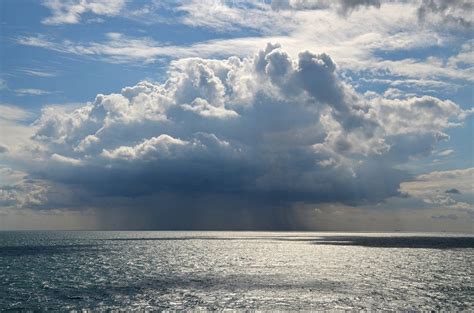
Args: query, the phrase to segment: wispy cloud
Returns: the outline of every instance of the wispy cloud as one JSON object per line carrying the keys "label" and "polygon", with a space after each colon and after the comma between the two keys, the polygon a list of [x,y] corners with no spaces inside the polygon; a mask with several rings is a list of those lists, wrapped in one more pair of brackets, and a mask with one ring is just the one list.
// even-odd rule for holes
{"label": "wispy cloud", "polygon": [[454,153],[454,150],[452,149],[448,149],[438,152],[439,157],[440,156],[444,156],[442,157],[448,156]]}
{"label": "wispy cloud", "polygon": [[19,95],[20,96],[24,96],[28,95],[33,96],[38,96],[45,95],[53,93],[52,92],[40,89],[30,88],[19,88],[21,89],[16,89],[14,90],[15,94]]}
{"label": "wispy cloud", "polygon": [[70,24],[76,24],[80,22],[82,14],[88,13],[89,12],[97,15],[110,16],[115,16],[119,14],[124,7],[126,2],[125,0],[89,0],[85,1],[79,0],[64,1],[58,0],[44,0],[43,5],[51,10],[52,15],[42,20],[42,23],[49,25]]}
{"label": "wispy cloud", "polygon": [[58,76],[58,74],[57,72],[47,71],[35,69],[22,68],[17,71],[30,76],[43,77],[54,77]]}
{"label": "wispy cloud", "polygon": [[13,121],[22,121],[32,117],[31,113],[19,107],[11,105],[5,104],[0,104],[0,119],[8,120]]}
{"label": "wispy cloud", "polygon": [[[329,53],[338,63],[340,69],[364,74],[366,80],[377,79],[393,86],[404,84],[419,88],[429,87],[435,89],[457,88],[459,81],[472,81],[474,76],[474,67],[465,61],[470,59],[468,49],[452,55],[451,63],[439,58],[430,57],[384,58],[384,54],[393,52],[447,46],[451,44],[452,38],[441,31],[428,27],[420,27],[417,15],[418,4],[408,3],[389,3],[359,6],[357,10],[349,9],[350,15],[341,16],[338,10],[321,10],[320,6],[287,10],[276,9],[265,3],[249,5],[229,5],[225,2],[220,2],[203,10],[201,2],[189,1],[176,6],[175,10],[185,14],[179,21],[193,27],[213,27],[220,32],[231,32],[235,29],[246,29],[254,27],[258,33],[237,38],[209,40],[179,45],[164,43],[148,37],[133,37],[120,33],[107,33],[104,41],[78,42],[67,40],[58,40],[44,36],[29,36],[17,38],[18,44],[40,47],[59,52],[99,59],[105,62],[139,64],[154,62],[162,58],[203,57],[215,57],[235,55],[249,55],[268,42],[278,42],[284,45],[289,53],[294,56],[302,50],[307,49]],[[324,1],[325,7],[330,5]]]}

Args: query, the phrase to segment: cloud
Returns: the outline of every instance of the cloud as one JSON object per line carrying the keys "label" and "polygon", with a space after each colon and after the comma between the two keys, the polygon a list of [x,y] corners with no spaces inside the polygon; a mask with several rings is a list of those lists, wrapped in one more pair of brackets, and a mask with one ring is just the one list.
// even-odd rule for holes
{"label": "cloud", "polygon": [[452,149],[448,149],[438,152],[439,157],[440,156],[444,156],[442,157],[448,156],[454,153],[454,150]]}
{"label": "cloud", "polygon": [[71,165],[80,165],[82,162],[79,160],[73,158],[67,157],[55,153],[51,155],[51,160],[56,161],[61,163],[65,163]]}
{"label": "cloud", "polygon": [[[92,41],[64,40],[44,35],[17,37],[18,44],[40,47],[61,53],[72,54],[111,63],[124,63],[141,66],[162,60],[190,57],[228,57],[234,55],[245,57],[270,41],[280,42],[294,59],[301,50],[324,51],[338,61],[338,68],[346,73],[346,77],[385,84],[389,87],[407,86],[416,94],[426,93],[428,86],[433,91],[453,91],[471,82],[474,76],[469,45],[465,45],[461,52],[452,49],[453,41],[465,40],[463,33],[452,33],[431,23],[420,28],[417,12],[420,3],[392,1],[336,1],[289,1],[288,5],[293,9],[272,9],[276,4],[263,2],[185,1],[177,3],[156,4],[159,10],[169,12],[174,18],[166,23],[183,23],[188,26],[209,28],[217,34],[215,39],[197,42],[191,41],[184,43],[162,42],[152,37],[138,37],[116,32],[105,34],[105,38]],[[400,58],[396,55],[406,55],[405,51],[428,51],[436,46],[441,55],[432,56],[422,53]],[[341,10],[348,12],[341,16]],[[150,4],[149,12],[155,4]],[[313,27],[316,20],[318,27]],[[153,16],[154,21],[160,18]]]}
{"label": "cloud", "polygon": [[328,7],[335,9],[340,15],[346,16],[352,12],[361,8],[369,8],[371,7],[380,8],[382,0],[338,0],[334,1],[322,0],[292,0],[288,1],[289,7],[293,9],[319,9],[323,8]]}
{"label": "cloud", "polygon": [[228,40],[211,40],[191,45],[171,45],[159,42],[147,37],[136,38],[120,33],[113,32],[105,34],[106,41],[98,42],[92,42],[82,43],[66,40],[58,42],[46,36],[41,35],[35,36],[25,36],[17,38],[17,44],[43,48],[58,52],[93,58],[110,63],[127,63],[136,64],[139,62],[151,63],[164,58],[204,57],[217,56],[229,56],[234,54],[236,50],[240,51],[241,56],[247,55],[253,52],[259,47],[265,44],[269,40],[264,38],[255,38]]}
{"label": "cloud", "polygon": [[52,11],[52,16],[46,18],[42,20],[43,24],[51,25],[68,24],[76,24],[80,22],[82,14],[89,12],[97,15],[110,16],[117,16],[125,6],[125,0],[70,0],[66,1],[54,0],[44,0],[43,5]]}
{"label": "cloud", "polygon": [[27,124],[35,117],[32,113],[17,106],[6,104],[0,104],[0,157],[11,157],[15,158],[16,153],[22,154],[24,145],[30,145],[31,148],[35,145],[31,145],[30,138],[33,134],[35,130]]}
{"label": "cloud", "polygon": [[425,22],[431,20],[442,25],[442,27],[450,26],[459,27],[467,29],[471,29],[474,5],[471,0],[455,0],[451,1],[439,0],[423,0],[417,11],[420,21]]}
{"label": "cloud", "polygon": [[[257,54],[242,58],[235,56],[224,59],[185,58],[171,62],[165,83],[142,82],[113,94],[98,94],[94,101],[74,107],[49,106],[42,109],[41,115],[32,125],[31,142],[15,155],[16,162],[44,189],[46,183],[48,192],[43,193],[48,200],[40,207],[83,209],[92,207],[105,212],[114,208],[125,211],[132,206],[150,218],[134,216],[141,222],[152,220],[160,227],[173,227],[179,215],[187,216],[180,225],[238,225],[237,220],[251,225],[287,227],[289,209],[295,202],[324,203],[336,201],[350,205],[378,202],[400,194],[399,187],[409,176],[395,167],[410,158],[431,154],[439,140],[447,140],[446,129],[460,126],[469,113],[451,101],[428,96],[389,99],[378,96],[366,98],[339,77],[336,64],[329,55],[302,51],[295,59],[278,44],[269,44]],[[404,182],[400,190],[418,196],[416,185]],[[21,201],[19,205],[27,206],[29,202]],[[35,189],[28,185],[21,190]],[[266,222],[270,214],[275,218]],[[249,219],[235,218],[244,215]]]}
{"label": "cloud", "polygon": [[392,99],[376,98],[371,100],[379,105],[374,106],[383,122],[388,133],[393,135],[415,133],[421,134],[426,131],[431,132],[437,132],[440,137],[446,137],[441,133],[445,129],[460,126],[459,121],[462,121],[471,112],[468,110],[463,110],[456,104],[449,100],[441,100],[437,98],[428,96],[421,97],[413,97],[406,99]]}
{"label": "cloud", "polygon": [[232,30],[248,29],[265,34],[273,34],[276,32],[287,32],[290,27],[283,22],[292,20],[291,13],[286,11],[282,11],[276,12],[270,8],[275,7],[273,2],[270,4],[260,1],[249,2],[243,1],[205,1],[184,1],[178,4],[174,9],[181,14],[180,22],[186,25],[193,27],[209,28],[221,32],[228,32]]}
{"label": "cloud", "polygon": [[24,88],[20,89],[15,89],[14,92],[18,95],[20,96],[31,95],[37,96],[42,95],[46,95],[51,93],[51,92],[44,90],[40,89],[28,88]]}
{"label": "cloud", "polygon": [[360,7],[369,7],[374,6],[372,7],[380,8],[381,4],[381,0],[343,0],[341,1],[340,2],[340,11],[345,14],[354,10]]}
{"label": "cloud", "polygon": [[56,72],[44,71],[45,70],[30,69],[22,68],[24,69],[19,69],[19,72],[26,74],[30,76],[43,77],[54,77],[58,75]]}
{"label": "cloud", "polygon": [[434,207],[437,207],[473,213],[474,209],[474,191],[472,187],[472,178],[474,174],[474,168],[445,171],[437,171],[426,174],[420,175],[414,181],[408,182],[403,182],[400,186],[401,191],[408,194],[413,197],[421,199],[426,203]]}
{"label": "cloud", "polygon": [[379,8],[380,8],[381,2],[380,0],[338,0],[334,1],[322,0],[278,0],[276,1],[271,1],[271,8],[275,10],[289,9],[298,10],[317,10],[326,9],[331,7],[337,9],[339,13],[343,14],[347,14],[354,10],[356,10],[361,7],[369,7],[373,6]]}
{"label": "cloud", "polygon": [[141,143],[133,147],[122,146],[112,151],[103,150],[102,155],[108,158],[115,159],[126,159],[124,160],[142,159],[169,158],[177,158],[181,152],[180,149],[184,149],[184,153],[186,152],[186,148],[191,144],[189,142],[174,138],[163,134],[158,137],[154,137],[145,140]]}
{"label": "cloud", "polygon": [[34,207],[46,203],[48,200],[45,194],[47,190],[47,186],[43,183],[45,182],[30,180],[27,177],[27,173],[14,170],[10,168],[1,166],[0,169],[1,184],[0,185],[0,207]]}
{"label": "cloud", "polygon": [[[460,27],[468,29],[472,24],[472,14],[474,6],[470,0],[456,0],[452,1],[440,0],[422,0],[420,1],[413,1],[413,4],[417,5],[416,13],[420,22],[425,23],[429,21],[438,24],[442,27]],[[271,7],[275,10],[320,10],[330,8],[336,9],[339,14],[346,17],[352,12],[362,8],[376,8],[380,9],[382,5],[389,5],[395,2],[403,3],[403,1],[377,0],[338,0],[334,1],[322,0],[281,0],[277,1],[271,1]]]}
{"label": "cloud", "polygon": [[19,107],[5,104],[0,104],[0,119],[14,121],[20,121],[25,120],[32,117],[31,113]]}

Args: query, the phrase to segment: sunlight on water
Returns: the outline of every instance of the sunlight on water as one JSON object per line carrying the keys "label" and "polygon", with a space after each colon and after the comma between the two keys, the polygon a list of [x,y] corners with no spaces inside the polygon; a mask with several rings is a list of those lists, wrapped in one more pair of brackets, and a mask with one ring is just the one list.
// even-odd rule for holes
{"label": "sunlight on water", "polygon": [[377,309],[403,310],[408,309],[430,309],[465,310],[474,309],[473,290],[474,237],[468,235],[311,233],[257,232],[0,232],[0,307],[4,309],[51,309],[56,310],[85,309],[224,309]]}

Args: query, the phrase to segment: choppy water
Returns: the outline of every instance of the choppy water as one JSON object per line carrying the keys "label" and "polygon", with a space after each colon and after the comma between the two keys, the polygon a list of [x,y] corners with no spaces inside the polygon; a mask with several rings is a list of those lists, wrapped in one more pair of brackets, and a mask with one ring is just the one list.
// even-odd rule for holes
{"label": "choppy water", "polygon": [[426,234],[375,234],[264,232],[0,232],[0,309],[46,309],[61,310],[84,309],[261,309],[265,310],[326,309],[387,309],[398,310],[415,309],[474,310],[474,237],[466,235]]}

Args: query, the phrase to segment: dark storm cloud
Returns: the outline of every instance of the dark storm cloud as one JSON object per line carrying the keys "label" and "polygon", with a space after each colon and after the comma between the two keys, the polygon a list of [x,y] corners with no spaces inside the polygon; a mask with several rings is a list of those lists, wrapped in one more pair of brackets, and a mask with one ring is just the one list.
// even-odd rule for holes
{"label": "dark storm cloud", "polygon": [[[270,44],[254,56],[242,59],[234,57],[224,60],[211,60],[198,58],[184,59],[173,62],[168,71],[168,80],[162,84],[142,82],[132,87],[123,88],[119,94],[97,95],[95,101],[78,108],[45,107],[35,125],[36,132],[32,139],[38,145],[25,152],[24,166],[30,176],[41,182],[42,189],[36,189],[24,179],[25,199],[41,199],[33,206],[41,209],[63,207],[71,209],[95,208],[104,216],[102,223],[108,227],[149,228],[233,228],[291,229],[294,225],[290,208],[296,203],[338,202],[354,205],[379,202],[389,197],[399,195],[399,183],[408,178],[406,173],[395,168],[411,156],[430,153],[436,142],[448,138],[442,131],[466,116],[466,112],[452,102],[430,97],[416,97],[403,99],[365,98],[338,77],[335,62],[326,54],[301,52],[295,61],[277,44]],[[33,207],[25,200],[17,206]]]}

